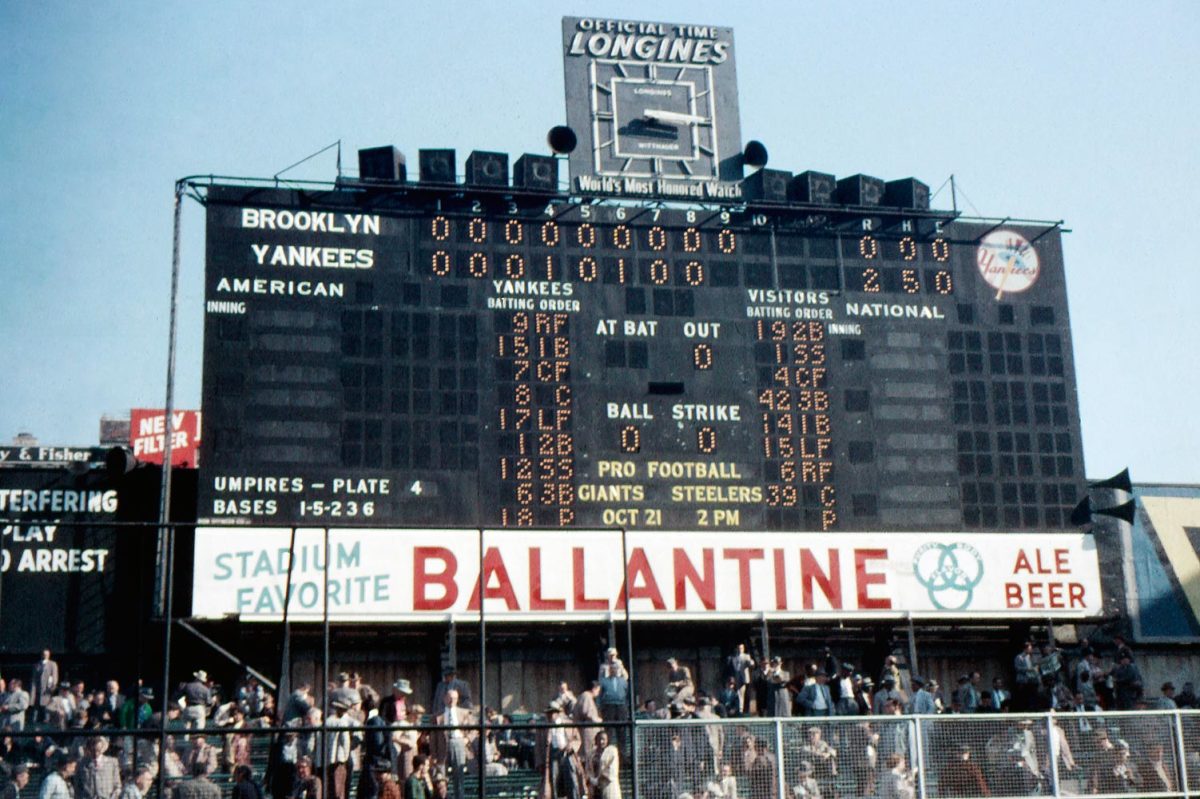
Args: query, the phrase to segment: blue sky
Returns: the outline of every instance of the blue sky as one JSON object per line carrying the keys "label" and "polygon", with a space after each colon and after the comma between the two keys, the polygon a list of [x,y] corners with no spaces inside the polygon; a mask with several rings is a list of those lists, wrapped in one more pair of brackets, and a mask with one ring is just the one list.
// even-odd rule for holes
{"label": "blue sky", "polygon": [[[162,404],[166,366],[172,187],[178,176],[201,173],[266,177],[339,138],[351,169],[357,148],[394,142],[413,158],[421,146],[543,153],[545,131],[564,119],[559,19],[567,14],[727,25],[735,28],[743,137],[764,140],[776,168],[919,178],[936,188],[953,172],[968,213],[1066,220],[1065,250],[1088,474],[1102,478],[1128,465],[1139,482],[1200,482],[1196,298],[1200,296],[1194,200],[1200,188],[1200,57],[1200,3],[1145,3],[582,3],[7,2],[0,9],[0,329],[5,357],[0,372],[0,443],[28,430],[48,444],[94,443],[100,414]],[[203,216],[193,202],[185,209],[177,406],[199,404],[202,318]],[[332,180],[335,158],[327,153],[288,175]]]}

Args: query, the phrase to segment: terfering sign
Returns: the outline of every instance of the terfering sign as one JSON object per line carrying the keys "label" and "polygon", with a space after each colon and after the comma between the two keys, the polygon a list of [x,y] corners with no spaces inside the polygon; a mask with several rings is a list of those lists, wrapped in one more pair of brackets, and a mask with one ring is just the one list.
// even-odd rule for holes
{"label": "terfering sign", "polygon": [[629,611],[633,618],[816,618],[832,616],[946,618],[971,616],[1083,618],[1103,610],[1095,540],[1082,534],[1042,534],[896,533],[885,537],[860,534],[628,532],[625,541],[614,531],[485,531],[482,576],[478,532],[471,530],[330,529],[328,544],[330,570],[325,573],[325,529],[304,529],[297,532],[291,591],[286,587],[291,530],[209,527],[196,531],[193,616],[210,619],[235,614],[245,620],[278,620],[289,596],[291,619],[321,620],[327,581],[330,619],[341,621],[441,621],[454,616],[478,618],[481,600],[488,619],[519,621],[542,619],[600,620]]}

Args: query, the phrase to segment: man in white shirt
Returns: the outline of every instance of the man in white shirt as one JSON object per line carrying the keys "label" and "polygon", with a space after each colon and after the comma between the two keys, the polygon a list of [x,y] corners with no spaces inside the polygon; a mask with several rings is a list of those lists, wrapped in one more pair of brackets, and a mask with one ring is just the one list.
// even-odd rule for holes
{"label": "man in white shirt", "polygon": [[328,784],[324,787],[324,796],[330,799],[348,799],[349,793],[351,763],[350,762],[352,743],[350,732],[347,728],[355,725],[355,721],[347,714],[350,709],[349,704],[343,700],[331,701],[332,714],[326,721],[326,726],[332,730],[326,734],[325,762],[328,766],[327,771]]}

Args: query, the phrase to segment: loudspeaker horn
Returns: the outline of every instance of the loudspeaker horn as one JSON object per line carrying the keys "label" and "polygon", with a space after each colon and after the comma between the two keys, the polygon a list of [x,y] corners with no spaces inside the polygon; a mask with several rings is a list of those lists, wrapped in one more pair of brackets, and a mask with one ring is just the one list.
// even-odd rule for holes
{"label": "loudspeaker horn", "polygon": [[1132,486],[1128,467],[1117,474],[1107,479],[1091,484],[1089,488],[1107,488],[1120,490],[1128,493],[1132,491]]}
{"label": "loudspeaker horn", "polygon": [[1070,516],[1070,523],[1075,526],[1081,526],[1091,523],[1092,511],[1090,498],[1085,496],[1076,506],[1073,510]]}
{"label": "loudspeaker horn", "polygon": [[1120,505],[1108,508],[1098,509],[1093,511],[1093,515],[1103,515],[1119,519],[1127,523],[1132,524],[1134,520],[1136,512],[1136,502],[1132,499]]}

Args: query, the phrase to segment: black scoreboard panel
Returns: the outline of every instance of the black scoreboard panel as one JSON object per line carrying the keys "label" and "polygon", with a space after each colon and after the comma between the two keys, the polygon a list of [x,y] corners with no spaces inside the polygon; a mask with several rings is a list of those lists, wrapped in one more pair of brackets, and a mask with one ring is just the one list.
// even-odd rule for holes
{"label": "black scoreboard panel", "polygon": [[667,209],[410,190],[308,192],[215,187],[209,192],[200,520],[225,523],[609,527],[675,530],[1063,530],[1083,488],[1084,472],[1059,230],[1053,225],[963,222],[917,214],[815,216],[792,209]]}

